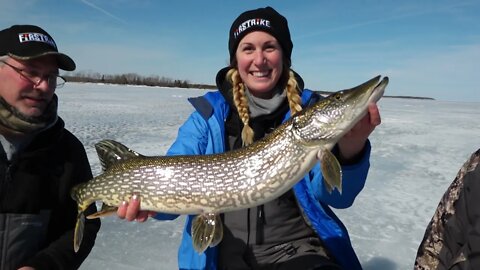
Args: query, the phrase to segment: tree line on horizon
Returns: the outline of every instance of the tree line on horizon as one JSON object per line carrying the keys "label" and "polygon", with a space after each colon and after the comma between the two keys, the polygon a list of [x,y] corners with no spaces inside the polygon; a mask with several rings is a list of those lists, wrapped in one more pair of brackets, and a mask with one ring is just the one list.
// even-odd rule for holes
{"label": "tree line on horizon", "polygon": [[[201,84],[191,83],[187,80],[181,80],[168,78],[163,76],[161,77],[157,75],[143,76],[136,73],[114,74],[104,74],[97,72],[78,71],[74,72],[68,72],[61,75],[69,82],[94,83],[130,85],[152,86],[185,88],[206,89],[217,89],[216,85]],[[314,91],[320,94],[325,95],[331,94],[333,92],[327,91]]]}
{"label": "tree line on horizon", "polygon": [[191,88],[204,89],[216,89],[216,85],[201,84],[191,83],[187,80],[172,79],[167,77],[155,75],[143,76],[135,73],[113,74],[104,74],[97,72],[78,71],[76,72],[69,72],[62,75],[68,82],[100,83],[110,84],[131,85],[156,86],[165,87]]}
{"label": "tree line on horizon", "polygon": [[[68,82],[78,82],[99,83],[110,84],[133,85],[169,87],[182,88],[205,89],[217,89],[216,85],[201,84],[191,83],[187,80],[178,80],[156,75],[144,76],[134,73],[116,74],[112,75],[108,74],[102,74],[98,72],[93,72],[80,71],[76,72],[68,72],[62,75]],[[418,99],[435,100],[429,97],[405,96],[391,96],[385,95],[385,97],[394,98]],[[334,91],[313,90],[321,95],[326,96],[330,95]]]}

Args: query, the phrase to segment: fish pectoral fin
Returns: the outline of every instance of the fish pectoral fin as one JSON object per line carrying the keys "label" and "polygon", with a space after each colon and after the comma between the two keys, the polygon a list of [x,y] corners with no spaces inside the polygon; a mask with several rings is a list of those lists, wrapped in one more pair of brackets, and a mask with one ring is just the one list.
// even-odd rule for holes
{"label": "fish pectoral fin", "polygon": [[74,232],[74,251],[77,252],[78,252],[79,249],[83,239],[83,235],[85,223],[85,216],[83,212],[84,211],[80,211],[77,217],[77,220]]}
{"label": "fish pectoral fin", "polygon": [[192,229],[191,227],[193,245],[194,249],[199,253],[203,253],[209,246],[214,246],[218,244],[222,240],[223,236],[223,229],[222,222],[219,215],[211,213],[205,213],[195,217],[192,223]]}
{"label": "fish pectoral fin", "polygon": [[335,187],[342,194],[342,172],[340,164],[336,157],[326,148],[322,148],[318,153],[317,156],[320,161],[322,173],[327,191],[331,194]]}
{"label": "fish pectoral fin", "polygon": [[88,219],[93,219],[108,216],[115,214],[117,211],[118,207],[106,205],[107,204],[102,204],[102,206],[101,210],[96,212],[96,213],[91,214],[86,217]]}

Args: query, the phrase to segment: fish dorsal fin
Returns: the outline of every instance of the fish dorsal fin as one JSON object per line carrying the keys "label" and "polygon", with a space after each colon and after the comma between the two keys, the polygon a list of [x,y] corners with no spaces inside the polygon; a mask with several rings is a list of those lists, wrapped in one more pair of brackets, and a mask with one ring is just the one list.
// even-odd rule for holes
{"label": "fish dorsal fin", "polygon": [[124,145],[120,143],[113,140],[103,140],[94,145],[95,146],[103,171],[107,170],[109,167],[118,162],[123,161],[134,158],[144,157],[144,156],[130,149]]}

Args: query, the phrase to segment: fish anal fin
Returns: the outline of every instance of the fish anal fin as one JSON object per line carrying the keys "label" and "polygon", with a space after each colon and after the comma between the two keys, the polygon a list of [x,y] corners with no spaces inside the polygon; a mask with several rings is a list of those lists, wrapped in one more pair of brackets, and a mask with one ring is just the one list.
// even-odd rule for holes
{"label": "fish anal fin", "polygon": [[215,214],[211,213],[205,213],[195,217],[192,223],[192,229],[191,227],[193,245],[194,249],[199,253],[203,253],[209,246],[216,245],[220,242],[223,237],[223,228],[221,220],[219,216]]}
{"label": "fish anal fin", "polygon": [[318,153],[317,156],[320,161],[322,173],[324,180],[325,185],[328,192],[331,193],[335,187],[342,194],[342,170],[340,165],[336,157],[326,148],[322,148]]}
{"label": "fish anal fin", "polygon": [[118,208],[119,207],[110,206],[103,204],[101,210],[96,212],[96,213],[91,214],[86,217],[88,219],[93,219],[108,216],[115,214]]}

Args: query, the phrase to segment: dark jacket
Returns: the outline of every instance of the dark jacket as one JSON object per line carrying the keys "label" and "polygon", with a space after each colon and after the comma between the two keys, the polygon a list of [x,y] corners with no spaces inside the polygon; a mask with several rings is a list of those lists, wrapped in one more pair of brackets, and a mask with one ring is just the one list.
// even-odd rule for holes
{"label": "dark jacket", "polygon": [[[64,123],[60,118],[54,126],[38,134],[28,146],[8,161],[3,152],[0,158],[0,269],[4,270],[13,269],[23,266],[31,266],[38,270],[43,269],[77,269],[92,249],[100,224],[99,218],[86,221],[82,245],[76,254],[73,249],[73,231],[75,226],[77,214],[77,205],[70,195],[71,188],[78,183],[84,182],[92,178],[92,172],[83,146],[77,138],[64,128]],[[95,205],[91,205],[88,211],[95,212]]]}
{"label": "dark jacket", "polygon": [[443,196],[433,217],[426,230],[424,238],[419,247],[415,263],[415,269],[429,270],[432,269],[449,269],[453,270],[468,269],[480,269],[480,156],[480,150],[479,148],[463,166],[452,183]]}

